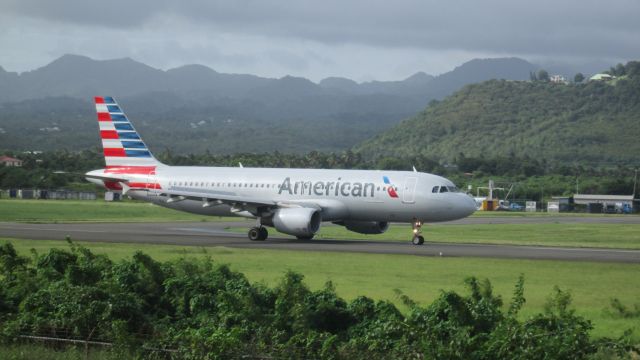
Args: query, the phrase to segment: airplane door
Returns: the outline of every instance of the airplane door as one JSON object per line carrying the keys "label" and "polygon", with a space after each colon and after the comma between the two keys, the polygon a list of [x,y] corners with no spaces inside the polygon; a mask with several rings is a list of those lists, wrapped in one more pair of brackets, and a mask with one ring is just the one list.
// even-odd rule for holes
{"label": "airplane door", "polygon": [[406,178],[405,183],[403,190],[403,200],[402,198],[403,203],[414,203],[415,201],[415,190],[417,182],[417,178],[415,177],[410,177]]}

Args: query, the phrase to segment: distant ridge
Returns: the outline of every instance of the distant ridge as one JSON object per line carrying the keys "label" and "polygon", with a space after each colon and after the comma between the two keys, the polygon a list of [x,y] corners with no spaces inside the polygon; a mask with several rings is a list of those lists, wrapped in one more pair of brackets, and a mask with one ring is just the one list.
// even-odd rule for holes
{"label": "distant ridge", "polygon": [[[0,122],[4,132],[0,134],[0,144],[9,149],[80,149],[95,145],[95,126],[90,99],[97,94],[115,96],[129,114],[154,150],[158,152],[168,147],[177,152],[212,152],[221,153],[278,151],[291,152],[343,150],[383,131],[423,109],[431,100],[443,98],[466,84],[486,79],[501,78],[514,80],[525,78],[538,67],[521,59],[512,58],[472,60],[447,73],[435,77],[421,72],[399,81],[373,81],[360,83],[344,78],[328,78],[316,83],[301,77],[286,76],[279,79],[267,78],[246,74],[224,74],[202,65],[186,65],[165,71],[157,69],[129,58],[106,60],[97,60],[77,55],[65,55],[47,65],[21,74],[0,71]],[[30,132],[29,137],[15,135]]]}
{"label": "distant ridge", "polygon": [[165,71],[154,68],[129,58],[106,60],[94,60],[85,56],[67,54],[40,68],[20,74],[9,73],[0,67],[0,76],[7,79],[11,76],[11,82],[0,82],[0,103],[56,96],[65,96],[84,98],[87,93],[110,93],[120,96],[140,95],[148,92],[166,91],[178,93],[191,93],[195,91],[203,91],[212,96],[221,96],[239,98],[250,98],[256,94],[263,95],[257,89],[263,88],[276,98],[279,94],[277,90],[290,91],[294,82],[298,81],[297,90],[303,90],[302,95],[317,94],[333,95],[335,91],[339,90],[336,95],[345,94],[358,95],[387,94],[405,96],[418,96],[424,98],[442,98],[463,85],[494,78],[500,78],[516,80],[526,78],[529,71],[536,70],[536,66],[521,59],[513,58],[491,59],[474,59],[447,73],[434,77],[423,72],[419,72],[403,80],[395,81],[375,81],[360,83],[344,78],[332,77],[324,79],[317,84],[303,78],[288,76],[278,79],[265,78],[244,74],[224,74],[202,65],[186,65]]}

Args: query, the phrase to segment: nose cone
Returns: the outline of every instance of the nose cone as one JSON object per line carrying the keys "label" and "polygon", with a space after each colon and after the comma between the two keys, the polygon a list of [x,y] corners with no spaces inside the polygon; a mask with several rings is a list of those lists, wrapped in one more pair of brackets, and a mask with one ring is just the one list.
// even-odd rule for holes
{"label": "nose cone", "polygon": [[456,213],[458,216],[458,218],[463,218],[468,216],[472,214],[477,210],[475,202],[473,198],[465,194],[459,193],[459,198],[456,203]]}

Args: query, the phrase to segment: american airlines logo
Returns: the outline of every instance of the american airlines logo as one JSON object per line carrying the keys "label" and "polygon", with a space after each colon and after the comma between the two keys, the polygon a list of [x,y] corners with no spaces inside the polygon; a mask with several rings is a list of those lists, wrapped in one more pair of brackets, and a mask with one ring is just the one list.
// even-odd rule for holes
{"label": "american airlines logo", "polygon": [[383,180],[386,185],[388,185],[387,187],[387,191],[390,197],[394,198],[398,198],[397,192],[396,192],[394,187],[387,176],[383,176]]}
{"label": "american airlines logo", "polygon": [[[331,196],[358,197],[374,197],[376,187],[374,183],[370,182],[365,183],[361,182],[342,182],[340,177],[335,181],[298,181],[292,182],[290,177],[286,177],[279,187],[278,194],[301,195]],[[398,198],[397,192],[386,175],[383,178],[385,186],[390,197],[394,198]]]}

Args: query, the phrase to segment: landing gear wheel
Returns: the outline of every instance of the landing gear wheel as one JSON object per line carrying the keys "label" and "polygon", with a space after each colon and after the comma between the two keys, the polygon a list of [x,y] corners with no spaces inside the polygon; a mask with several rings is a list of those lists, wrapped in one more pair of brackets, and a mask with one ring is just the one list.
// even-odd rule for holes
{"label": "landing gear wheel", "polygon": [[412,240],[412,244],[415,245],[423,245],[424,243],[424,237],[420,235],[416,236],[414,236]]}
{"label": "landing gear wheel", "polygon": [[297,236],[295,237],[299,240],[312,240],[314,236],[315,235],[310,235],[312,236]]}
{"label": "landing gear wheel", "polygon": [[262,241],[266,239],[268,235],[266,228],[262,227],[254,227],[249,230],[248,234],[248,238],[252,241]]}
{"label": "landing gear wheel", "polygon": [[260,240],[264,241],[265,240],[268,238],[268,232],[266,228],[264,227],[260,227],[259,230],[260,236]]}
{"label": "landing gear wheel", "polygon": [[416,219],[415,218],[412,224],[413,228],[413,233],[412,244],[417,245],[423,245],[424,243],[424,238],[421,234],[421,230],[422,222]]}

